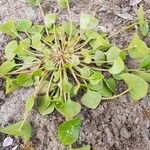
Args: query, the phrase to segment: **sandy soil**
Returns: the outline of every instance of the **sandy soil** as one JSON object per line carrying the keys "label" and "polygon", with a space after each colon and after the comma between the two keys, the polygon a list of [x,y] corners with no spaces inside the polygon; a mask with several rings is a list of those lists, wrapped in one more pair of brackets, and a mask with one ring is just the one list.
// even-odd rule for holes
{"label": "sandy soil", "polygon": [[[82,127],[79,140],[74,146],[79,146],[85,144],[90,144],[93,150],[150,150],[150,94],[136,105],[131,105],[128,94],[114,101],[104,102],[95,110],[91,110],[84,107],[80,115],[83,121]],[[129,0],[72,0],[71,6],[72,16],[76,25],[80,24],[78,20],[80,12],[84,12],[95,15],[101,22],[97,30],[101,32],[105,32],[109,34],[116,31],[130,22],[132,22],[136,15],[135,14],[136,7],[130,6]],[[29,119],[33,125],[33,134],[32,143],[36,150],[65,150],[64,146],[59,143],[56,137],[56,129],[59,123],[63,122],[63,118],[55,112],[48,116],[42,117],[37,111],[36,106]],[[23,117],[24,103],[31,94],[32,94],[33,88],[27,89],[22,89],[9,95],[5,95],[2,80],[0,80],[0,126],[3,126],[9,123],[19,120]],[[39,23],[43,21],[38,8],[34,9],[27,4],[26,5],[26,0],[0,0],[0,24],[11,18],[17,20],[21,18],[28,18]],[[57,12],[60,16],[59,21],[67,19],[67,12],[58,8],[54,0],[44,0],[42,6],[46,14],[47,12]],[[111,41],[116,45],[120,47],[126,47],[132,36],[133,31],[127,31],[129,32],[122,33],[118,36],[112,38]],[[0,34],[0,61],[2,58],[2,53],[5,45],[9,40],[6,36]],[[142,2],[144,6],[148,20],[150,20],[150,0],[143,0]],[[5,136],[0,133],[0,150],[11,150],[11,147],[4,149],[2,146],[2,142]],[[146,40],[148,45],[150,46],[150,34]],[[15,144],[21,143],[17,138]]]}

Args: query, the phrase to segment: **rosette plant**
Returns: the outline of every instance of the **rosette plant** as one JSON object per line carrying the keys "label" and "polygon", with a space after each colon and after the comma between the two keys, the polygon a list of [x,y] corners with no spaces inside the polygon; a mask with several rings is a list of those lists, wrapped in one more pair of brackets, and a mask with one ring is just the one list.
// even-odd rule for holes
{"label": "rosette plant", "polygon": [[[81,13],[80,18],[80,26],[78,27],[74,25],[70,14],[69,1],[67,0],[58,0],[58,3],[61,8],[67,8],[69,13],[69,21],[67,21],[57,24],[57,14],[53,14],[51,13],[44,15],[42,8],[39,1],[29,1],[34,5],[39,5],[44,19],[44,24],[33,24],[29,19],[22,19],[16,22],[12,19],[1,25],[0,26],[0,31],[13,39],[5,46],[4,53],[5,58],[1,62],[0,71],[0,75],[6,82],[6,95],[20,88],[34,87],[34,92],[25,103],[25,110],[24,119],[16,123],[1,129],[0,130],[1,132],[12,135],[22,137],[25,143],[28,142],[31,136],[31,126],[28,120],[28,116],[36,103],[38,107],[38,111],[44,116],[50,114],[55,110],[59,112],[67,120],[59,126],[57,131],[59,140],[65,145],[71,146],[72,144],[76,142],[79,136],[81,121],[80,117],[77,117],[81,110],[82,105],[94,110],[102,101],[114,99],[129,92],[131,97],[132,102],[136,102],[145,96],[148,91],[148,82],[150,82],[150,76],[149,72],[150,66],[150,50],[144,42],[139,37],[139,33],[135,33],[128,47],[124,49],[120,49],[112,44],[106,34],[99,33],[95,30],[100,21],[90,14]],[[147,22],[144,15],[142,6],[138,11],[138,19],[136,25],[138,25],[144,36],[146,36],[148,32]],[[139,62],[139,67],[136,69],[128,68],[125,62],[127,58],[134,59]],[[117,82],[122,80],[126,83],[127,87],[122,93],[117,93]],[[90,150],[90,146],[84,146],[86,150]],[[132,24],[130,27],[134,27]]]}

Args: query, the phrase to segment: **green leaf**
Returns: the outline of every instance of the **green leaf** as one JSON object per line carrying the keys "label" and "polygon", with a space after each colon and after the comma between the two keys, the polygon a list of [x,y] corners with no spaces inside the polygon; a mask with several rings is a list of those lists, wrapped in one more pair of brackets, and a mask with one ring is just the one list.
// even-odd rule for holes
{"label": "green leaf", "polygon": [[38,69],[34,71],[33,74],[35,76],[41,77],[45,74],[44,73],[41,69]]}
{"label": "green leaf", "polygon": [[146,56],[141,60],[140,65],[141,68],[150,69],[150,55],[149,55],[147,56]]}
{"label": "green leaf", "polygon": [[42,49],[43,45],[42,47],[42,42],[41,41],[42,35],[38,33],[32,36],[32,46],[33,46],[37,49],[39,50]]}
{"label": "green leaf", "polygon": [[27,101],[25,105],[25,112],[28,113],[31,111],[34,105],[34,98],[35,100],[34,96],[30,96],[30,97]]}
{"label": "green leaf", "polygon": [[46,94],[47,88],[48,90],[49,81],[45,80],[43,80],[40,85],[38,94],[41,95]]}
{"label": "green leaf", "polygon": [[15,51],[18,47],[18,45],[17,41],[13,40],[14,41],[9,42],[7,46],[5,48],[5,55],[8,60],[12,60],[15,56]]}
{"label": "green leaf", "polygon": [[44,116],[50,114],[54,111],[54,107],[55,108],[53,103],[52,103],[44,110],[39,110],[40,113],[42,113],[40,114]]}
{"label": "green leaf", "polygon": [[97,62],[95,63],[97,66],[101,66],[103,63],[99,61],[105,61],[105,57],[106,59],[104,52],[103,52],[99,50],[98,49],[95,53],[94,58],[93,59]]}
{"label": "green leaf", "polygon": [[137,12],[137,14],[140,26],[141,25],[143,25],[145,20],[143,6],[141,4]]}
{"label": "green leaf", "polygon": [[112,92],[110,88],[105,84],[107,83],[104,83],[103,86],[103,88],[99,90],[99,93],[101,93],[102,97],[111,97],[113,93]]}
{"label": "green leaf", "polygon": [[137,76],[133,74],[125,73],[120,75],[123,80],[125,81],[128,86],[130,90],[131,97],[133,101],[137,101],[146,96],[148,91],[148,85],[144,80]]}
{"label": "green leaf", "polygon": [[140,27],[140,30],[143,36],[147,36],[149,32],[149,25],[147,21],[143,22],[145,23]]}
{"label": "green leaf", "polygon": [[109,69],[109,72],[112,74],[118,74],[123,71],[125,67],[124,64],[124,63],[120,57],[118,57],[114,62],[113,66]]}
{"label": "green leaf", "polygon": [[87,14],[82,13],[80,17],[80,29],[87,30],[93,29],[97,27],[99,23],[98,18],[97,20],[94,16]]}
{"label": "green leaf", "polygon": [[30,38],[26,38],[22,40],[21,39],[19,45],[20,47],[24,47],[25,49],[29,49],[30,48],[30,44],[31,42]]}
{"label": "green leaf", "polygon": [[14,52],[18,57],[22,59],[26,59],[27,55],[28,57],[28,52],[26,50],[30,48],[30,44],[31,40],[28,38],[25,39],[20,41],[19,45],[18,46],[18,47]]}
{"label": "green leaf", "polygon": [[56,109],[63,115],[66,117],[64,118],[71,119],[78,114],[81,110],[81,105],[79,103],[69,100],[64,103],[57,105],[56,104]]}
{"label": "green leaf", "polygon": [[139,23],[140,29],[141,32],[143,36],[147,36],[148,32],[149,32],[149,28],[148,23],[145,18],[144,14],[144,10],[142,5],[141,5],[138,10],[137,13]]}
{"label": "green leaf", "polygon": [[87,53],[83,56],[85,57],[84,61],[86,64],[90,64],[92,60],[92,56],[88,53]]}
{"label": "green leaf", "polygon": [[38,109],[41,114],[41,115],[45,116],[43,115],[47,115],[53,112],[54,110],[54,102],[53,104],[50,97],[43,96],[39,96],[41,97],[38,97]]}
{"label": "green leaf", "polygon": [[57,0],[58,6],[63,9],[66,9],[68,4],[69,4],[70,0]]}
{"label": "green leaf", "polygon": [[63,90],[65,93],[69,93],[70,92],[72,88],[72,84],[69,82],[65,80],[63,81],[61,87],[62,85]]}
{"label": "green leaf", "polygon": [[147,46],[139,37],[137,33],[136,32],[130,44],[129,45],[128,49],[129,48],[128,52],[129,50],[129,54],[131,58],[139,59],[143,58],[149,54],[150,52],[149,48]]}
{"label": "green leaf", "polygon": [[54,69],[55,67],[55,66],[52,60],[51,60],[47,58],[45,60],[45,69],[49,71]]}
{"label": "green leaf", "polygon": [[74,86],[73,94],[75,94],[75,96],[78,92],[81,86],[79,83],[78,85]]}
{"label": "green leaf", "polygon": [[21,122],[18,122],[14,124],[8,126],[4,128],[2,128],[1,127],[0,132],[14,136],[22,137],[23,138],[25,143],[26,143],[30,140],[31,136],[31,127],[30,123],[26,121],[23,123],[23,121],[19,121]]}
{"label": "green leaf", "polygon": [[71,150],[91,150],[91,146],[89,145],[85,145],[87,146],[84,146],[80,148],[74,148]]}
{"label": "green leaf", "polygon": [[[36,57],[31,55],[32,56],[28,56],[24,59],[24,63],[26,63],[32,62],[36,60]],[[29,66],[28,63],[27,66]],[[26,64],[23,65],[25,66]]]}
{"label": "green leaf", "polygon": [[102,48],[100,49],[106,48],[110,48],[112,46],[109,41],[105,39],[100,35],[98,35],[96,39],[97,40],[95,40],[91,42],[91,47],[92,45],[93,49],[99,49]]}
{"label": "green leaf", "polygon": [[43,31],[44,27],[43,25],[35,25],[31,27],[28,31],[28,33],[32,34],[33,35],[39,33],[41,33]]}
{"label": "green leaf", "polygon": [[53,81],[56,82],[60,79],[60,71],[55,71],[54,73],[54,77]]}
{"label": "green leaf", "polygon": [[89,77],[91,75],[91,71],[90,67],[85,66],[85,67],[80,70],[80,72],[81,76],[85,77]]}
{"label": "green leaf", "polygon": [[14,60],[12,61],[8,61],[10,60],[6,61],[0,66],[0,74],[4,74],[7,73],[13,69],[16,65]]}
{"label": "green leaf", "polygon": [[33,85],[33,82],[32,75],[25,74],[21,74],[17,76],[16,82],[18,86],[25,87],[29,87]]}
{"label": "green leaf", "polygon": [[55,23],[57,19],[57,15],[55,14],[47,14],[44,18],[44,22],[46,26],[46,27],[51,28],[54,23],[55,25]]}
{"label": "green leaf", "polygon": [[[77,30],[73,24],[73,23],[68,22],[64,22],[61,27],[62,31],[63,32],[69,35],[72,34],[70,35],[75,35]],[[73,43],[74,43],[74,42],[73,41]]]}
{"label": "green leaf", "polygon": [[[14,33],[15,32],[16,34],[17,32],[15,24],[15,21],[14,20],[10,20],[5,23],[1,25],[0,26],[0,32],[5,33],[8,35],[13,37],[14,39],[16,36]],[[14,31],[14,32],[13,32],[13,31]]]}
{"label": "green leaf", "polygon": [[90,83],[89,82],[88,88],[92,90],[93,91],[98,91],[103,88],[103,82],[101,80],[98,84],[94,85]]}
{"label": "green leaf", "polygon": [[115,78],[108,78],[110,79],[106,79],[104,80],[109,89],[114,93],[116,92],[116,83],[114,79]]}
{"label": "green leaf", "polygon": [[94,72],[89,78],[90,83],[94,85],[98,84],[101,80],[102,82],[102,79],[105,77],[100,73],[98,72]]}
{"label": "green leaf", "polygon": [[42,0],[27,0],[29,4],[31,4],[34,8],[34,6],[38,6],[39,5],[37,4],[42,2]]}
{"label": "green leaf", "polygon": [[58,127],[58,137],[62,144],[66,145],[70,145],[76,142],[79,136],[81,121],[81,119],[80,118],[76,118],[71,120],[70,120],[62,124]]}
{"label": "green leaf", "polygon": [[110,48],[106,53],[107,61],[112,61],[112,62],[116,60],[118,57],[121,51],[118,47],[113,46],[113,47]]}
{"label": "green leaf", "polygon": [[137,72],[133,72],[133,73],[141,78],[147,82],[150,82],[150,73],[148,73],[143,71],[139,71]]}
{"label": "green leaf", "polygon": [[94,109],[98,106],[101,101],[101,94],[97,92],[89,90],[88,89],[87,93],[85,93],[81,99],[82,104],[89,108]]}
{"label": "green leaf", "polygon": [[18,89],[18,87],[15,81],[15,79],[12,79],[7,77],[6,80],[6,92],[4,93],[9,94],[11,92],[13,92]]}
{"label": "green leaf", "polygon": [[89,30],[85,32],[85,34],[89,40],[97,39],[97,38],[99,35],[96,31],[92,30]]}
{"label": "green leaf", "polygon": [[78,56],[77,55],[73,55],[71,60],[71,64],[74,66],[78,66],[80,64],[80,60]]}
{"label": "green leaf", "polygon": [[19,20],[16,27],[17,29],[17,31],[24,32],[26,32],[31,28],[32,24],[31,20],[26,19],[22,19],[20,20]]}

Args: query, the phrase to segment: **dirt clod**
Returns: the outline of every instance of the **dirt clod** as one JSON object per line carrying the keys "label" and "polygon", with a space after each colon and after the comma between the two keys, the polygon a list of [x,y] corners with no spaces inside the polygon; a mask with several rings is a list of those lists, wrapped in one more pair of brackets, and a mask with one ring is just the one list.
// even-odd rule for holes
{"label": "dirt clod", "polygon": [[[85,144],[90,144],[93,150],[150,150],[150,119],[147,114],[148,110],[150,110],[150,94],[138,103],[134,105],[132,105],[128,95],[126,95],[117,100],[104,102],[95,110],[84,108],[83,109],[80,115],[82,119],[82,126],[79,139],[77,143],[72,146],[76,147]],[[129,0],[72,0],[71,8],[71,12],[73,20],[76,25],[79,25],[79,13],[84,12],[95,15],[101,22],[97,30],[105,32],[110,35],[129,23],[135,17],[135,8],[132,7]],[[56,136],[56,130],[58,126],[63,120],[61,116],[55,112],[52,114],[44,117],[40,115],[35,107],[34,111],[30,114],[29,120],[33,126],[33,131],[31,140],[33,147],[37,150],[65,150],[64,146],[60,144]],[[32,93],[34,89],[32,88],[19,90],[11,94],[6,96],[0,85],[0,126],[4,126],[9,123],[22,119],[24,111],[24,103]],[[30,7],[26,2],[26,0],[0,0],[0,24],[11,18],[18,20],[22,18],[28,18],[38,23],[43,22],[39,9]],[[55,0],[45,0],[42,5],[45,13],[56,11],[60,16],[58,23],[68,18],[67,11],[65,10],[60,10],[57,6]],[[131,28],[131,30],[115,36],[111,38],[113,44],[121,48],[126,48],[131,38],[134,31]],[[0,34],[0,57],[6,43],[10,40],[5,36]],[[150,9],[145,3],[150,5],[148,0],[144,0],[143,4],[146,12],[149,13]],[[2,143],[5,137],[0,132],[0,150],[4,150]],[[146,41],[150,41],[147,38]],[[1,79],[0,84],[1,86]]]}

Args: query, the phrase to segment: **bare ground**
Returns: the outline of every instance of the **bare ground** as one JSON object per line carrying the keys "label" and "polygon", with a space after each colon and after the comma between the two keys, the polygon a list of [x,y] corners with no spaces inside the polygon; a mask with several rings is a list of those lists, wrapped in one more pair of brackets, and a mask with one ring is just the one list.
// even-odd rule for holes
{"label": "bare ground", "polygon": [[[91,110],[84,107],[80,115],[83,121],[79,141],[73,146],[79,146],[85,144],[90,144],[93,150],[150,150],[150,94],[136,105],[131,105],[128,94],[114,101],[104,102],[95,110]],[[95,15],[101,22],[98,28],[99,31],[108,33],[109,35],[126,25],[134,20],[136,7],[131,7],[128,0],[72,0],[71,7],[72,15],[74,23],[78,26],[79,22],[79,13],[84,12]],[[61,116],[55,112],[48,116],[42,117],[35,108],[29,118],[33,126],[33,134],[32,143],[36,150],[61,150],[65,149],[64,146],[59,143],[56,137],[56,127],[64,120]],[[1,79],[0,81],[0,125],[3,126],[9,123],[19,120],[23,117],[24,107],[24,103],[31,94],[32,94],[33,88],[27,89],[22,89],[9,95],[5,95]],[[37,23],[43,22],[40,12],[38,8],[34,9],[27,4],[25,0],[0,0],[0,24],[11,18],[17,20],[21,18],[29,18]],[[60,14],[59,22],[60,21],[67,19],[67,12],[58,8],[54,0],[45,0],[42,6],[45,12],[55,12]],[[111,38],[111,41],[119,47],[126,47],[133,34],[133,30],[120,34],[115,37]],[[150,20],[150,0],[142,1],[148,18]],[[10,40],[3,35],[0,35],[0,51],[2,52],[5,44]],[[0,150],[4,150],[1,144],[4,138],[4,135],[0,133]],[[146,40],[148,45],[150,46],[150,34]],[[17,138],[15,144],[21,143]],[[7,150],[12,150],[10,146]],[[135,66],[132,62],[130,65]]]}

